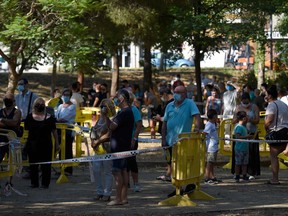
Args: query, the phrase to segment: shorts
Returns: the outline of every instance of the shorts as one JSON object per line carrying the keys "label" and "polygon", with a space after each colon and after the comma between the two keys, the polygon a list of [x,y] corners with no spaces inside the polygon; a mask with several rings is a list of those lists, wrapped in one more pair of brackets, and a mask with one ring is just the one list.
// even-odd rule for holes
{"label": "shorts", "polygon": [[207,162],[212,163],[216,163],[217,161],[217,152],[207,152]]}
{"label": "shorts", "polygon": [[125,158],[121,159],[117,159],[113,160],[112,168],[112,172],[116,172],[127,171],[127,159]]}
{"label": "shorts", "polygon": [[248,165],[249,159],[249,152],[247,151],[235,151],[235,165]]}

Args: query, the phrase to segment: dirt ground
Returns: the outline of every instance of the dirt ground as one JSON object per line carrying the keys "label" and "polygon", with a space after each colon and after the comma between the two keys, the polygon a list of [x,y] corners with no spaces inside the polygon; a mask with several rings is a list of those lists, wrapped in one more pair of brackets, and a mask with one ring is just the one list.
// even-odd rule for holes
{"label": "dirt ground", "polygon": [[[214,197],[216,200],[193,200],[198,206],[192,207],[158,206],[158,203],[166,199],[167,196],[173,189],[172,183],[156,180],[156,177],[165,173],[165,162],[162,152],[142,154],[138,156],[139,167],[139,175],[142,191],[137,193],[129,188],[129,204],[115,207],[108,207],[104,202],[92,200],[95,195],[95,186],[90,180],[89,168],[88,164],[82,164],[78,167],[74,167],[74,175],[69,177],[69,183],[56,184],[57,177],[53,171],[52,176],[52,181],[49,189],[43,190],[29,188],[30,182],[17,175],[13,179],[14,187],[21,192],[27,194],[27,196],[20,196],[14,192],[9,196],[6,197],[2,192],[5,179],[0,180],[2,187],[0,201],[0,209],[1,215],[43,215],[68,216],[85,215],[165,215],[255,215],[288,215],[288,170],[281,170],[280,175],[281,185],[267,185],[266,182],[271,176],[271,171],[267,165],[267,161],[263,161],[263,165],[261,168],[261,175],[254,180],[248,183],[241,182],[235,184],[229,170],[221,168],[229,159],[221,156],[219,158],[215,173],[223,182],[216,185],[207,185],[202,182],[200,190]],[[139,148],[148,148],[155,147],[159,144],[148,144],[142,143]],[[115,190],[113,189],[112,199],[115,194]]]}

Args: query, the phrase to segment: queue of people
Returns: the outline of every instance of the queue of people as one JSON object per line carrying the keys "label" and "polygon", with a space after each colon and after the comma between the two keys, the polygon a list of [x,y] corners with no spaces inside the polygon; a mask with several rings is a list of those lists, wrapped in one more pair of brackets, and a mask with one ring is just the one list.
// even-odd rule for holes
{"label": "queue of people", "polygon": [[[186,87],[179,73],[171,83],[163,82],[156,86],[151,86],[148,91],[142,93],[138,85],[130,85],[127,80],[122,81],[122,86],[117,92],[112,101],[107,93],[108,89],[106,84],[93,83],[93,89],[89,90],[87,99],[82,97],[79,91],[79,85],[76,81],[70,87],[54,93],[58,99],[54,114],[48,112],[44,99],[40,97],[28,89],[28,80],[24,78],[19,80],[17,89],[20,93],[15,96],[6,94],[3,101],[5,106],[0,112],[0,128],[11,129],[18,133],[22,120],[29,135],[24,149],[31,163],[29,172],[31,181],[31,188],[49,189],[51,178],[51,164],[40,164],[42,174],[41,185],[39,181],[39,167],[38,162],[49,162],[52,157],[52,135],[55,141],[55,152],[59,151],[59,146],[61,134],[56,129],[56,123],[75,124],[76,108],[89,104],[89,106],[100,107],[100,117],[96,123],[91,129],[91,146],[94,150],[96,155],[133,150],[138,150],[138,138],[143,126],[141,109],[143,105],[147,107],[151,139],[156,139],[156,124],[159,124],[162,146],[166,148],[167,164],[167,174],[156,178],[161,180],[170,181],[172,172],[171,159],[173,146],[177,141],[179,133],[191,132],[194,121],[194,132],[200,132],[202,128],[206,137],[207,159],[204,184],[216,184],[221,182],[214,172],[214,167],[217,160],[218,145],[217,124],[219,115],[223,115],[223,118],[231,118],[236,125],[234,129],[234,135],[236,139],[258,139],[257,132],[257,125],[260,119],[259,112],[265,108],[265,128],[267,132],[275,131],[273,139],[285,140],[288,133],[287,103],[287,92],[281,91],[279,95],[281,100],[278,100],[278,92],[275,86],[262,88],[262,92],[247,85],[241,89],[229,80],[226,84],[226,90],[223,89],[224,83],[218,83],[215,76],[212,83],[203,80],[203,94],[205,103],[203,111],[208,119],[204,127],[201,122],[201,112],[194,101],[197,93],[192,82]],[[130,158],[118,159],[110,161],[93,161],[93,171],[96,182],[96,195],[93,200],[106,201],[108,206],[128,204],[128,186],[133,186],[134,192],[140,192],[141,188],[139,182],[136,156]],[[259,143],[236,141],[233,145],[233,164],[231,172],[235,175],[235,181],[240,183],[240,174],[244,181],[250,181],[261,175],[260,162]],[[272,172],[272,179],[266,183],[274,185],[280,184],[278,176],[279,170],[279,162],[277,156],[282,152],[288,155],[288,144],[284,143],[269,143]],[[75,135],[72,130],[66,130],[65,157],[60,159],[73,159],[73,143]],[[189,184],[181,190],[181,194],[189,194],[197,187],[193,184]],[[7,152],[7,148],[0,147],[0,154],[1,162]],[[116,188],[116,195],[114,200],[111,199],[113,182],[113,176]],[[65,175],[73,175],[73,167],[66,167]],[[173,191],[168,197],[174,196],[177,192]],[[134,184],[130,185],[130,173]],[[115,105],[120,109],[116,114]]]}

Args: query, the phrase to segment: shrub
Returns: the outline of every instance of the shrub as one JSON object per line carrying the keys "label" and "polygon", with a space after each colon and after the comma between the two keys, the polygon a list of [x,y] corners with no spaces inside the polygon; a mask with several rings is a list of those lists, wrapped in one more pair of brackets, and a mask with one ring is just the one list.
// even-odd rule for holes
{"label": "shrub", "polygon": [[252,87],[253,89],[257,88],[257,80],[254,70],[251,70],[243,72],[243,74],[239,76],[238,81],[239,85],[248,85]]}

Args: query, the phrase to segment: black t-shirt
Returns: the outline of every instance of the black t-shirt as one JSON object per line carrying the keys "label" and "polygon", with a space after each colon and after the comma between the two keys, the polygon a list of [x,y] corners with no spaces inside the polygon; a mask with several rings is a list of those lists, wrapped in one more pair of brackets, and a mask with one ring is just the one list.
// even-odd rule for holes
{"label": "black t-shirt", "polygon": [[91,96],[92,99],[89,100],[89,105],[90,107],[93,106],[93,105],[95,98],[96,91],[93,89],[89,89],[88,91],[88,95]]}
{"label": "black t-shirt", "polygon": [[110,143],[111,147],[111,152],[117,152],[128,151],[131,149],[131,145],[132,135],[134,124],[134,117],[132,109],[129,107],[127,107],[118,112],[117,116],[112,120],[118,125],[117,128],[113,131],[112,131]]}

